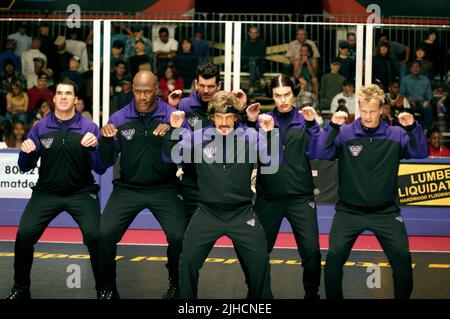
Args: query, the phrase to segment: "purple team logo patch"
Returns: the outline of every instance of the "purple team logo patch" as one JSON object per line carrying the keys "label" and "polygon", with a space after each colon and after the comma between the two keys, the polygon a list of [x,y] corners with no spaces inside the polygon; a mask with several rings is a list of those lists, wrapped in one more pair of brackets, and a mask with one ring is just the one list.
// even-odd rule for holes
{"label": "purple team logo patch", "polygon": [[121,133],[123,137],[127,140],[132,140],[133,137],[135,133],[135,129],[128,129],[126,130],[121,130]]}
{"label": "purple team logo patch", "polygon": [[350,153],[355,157],[359,155],[363,148],[363,146],[361,145],[350,145],[349,148]]}
{"label": "purple team logo patch", "polygon": [[53,138],[44,138],[40,139],[40,141],[41,143],[45,149],[49,149],[51,146],[53,142]]}

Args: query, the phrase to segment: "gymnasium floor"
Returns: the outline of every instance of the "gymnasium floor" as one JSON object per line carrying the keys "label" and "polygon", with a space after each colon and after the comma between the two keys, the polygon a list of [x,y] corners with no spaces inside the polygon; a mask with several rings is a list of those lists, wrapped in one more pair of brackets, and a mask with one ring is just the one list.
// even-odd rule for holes
{"label": "gymnasium floor", "polygon": [[[35,247],[35,256],[32,274],[32,297],[36,299],[91,299],[96,298],[94,284],[86,249],[81,243],[81,236],[77,229],[50,228],[46,231],[40,241]],[[160,299],[167,286],[167,272],[164,266],[166,261],[166,243],[162,231],[129,230],[118,248],[118,286],[122,299]],[[393,297],[392,273],[385,256],[373,236],[364,235],[358,240],[345,267],[343,288],[345,297],[350,299],[359,298],[380,299]],[[427,299],[450,299],[450,239],[446,237],[411,237],[410,242],[414,267],[414,287],[412,298]],[[244,299],[247,291],[241,269],[229,240],[223,237],[216,244],[200,273],[199,298],[216,299]],[[284,299],[295,299],[303,297],[303,288],[301,280],[302,270],[293,238],[290,234],[281,234],[271,257],[272,290],[275,298]],[[0,227],[0,296],[5,296],[9,291],[13,283],[13,258],[15,227]],[[366,282],[371,273],[367,273],[367,267],[373,264],[379,265],[381,270],[380,288],[369,289]],[[81,287],[69,289],[66,282],[71,273],[67,272],[67,267],[74,264],[81,267]],[[322,261],[326,260],[327,236],[321,235]],[[324,298],[324,289],[322,284],[319,294]]]}

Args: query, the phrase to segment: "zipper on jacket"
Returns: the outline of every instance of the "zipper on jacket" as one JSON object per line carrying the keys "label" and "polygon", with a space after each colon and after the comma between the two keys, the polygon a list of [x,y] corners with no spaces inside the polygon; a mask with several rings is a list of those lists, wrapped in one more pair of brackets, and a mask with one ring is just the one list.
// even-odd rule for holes
{"label": "zipper on jacket", "polygon": [[62,144],[65,145],[65,141],[67,134],[70,129],[69,127],[66,131],[65,129],[65,131],[62,138]]}

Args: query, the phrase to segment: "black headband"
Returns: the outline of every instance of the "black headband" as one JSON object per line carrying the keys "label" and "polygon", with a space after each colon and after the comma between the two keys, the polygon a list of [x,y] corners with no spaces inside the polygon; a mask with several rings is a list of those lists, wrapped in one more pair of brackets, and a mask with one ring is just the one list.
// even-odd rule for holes
{"label": "black headband", "polygon": [[241,112],[234,107],[227,104],[224,110],[220,112],[216,112],[212,110],[211,109],[208,113],[211,115],[212,115],[216,113],[220,113],[224,114],[229,113],[239,114]]}

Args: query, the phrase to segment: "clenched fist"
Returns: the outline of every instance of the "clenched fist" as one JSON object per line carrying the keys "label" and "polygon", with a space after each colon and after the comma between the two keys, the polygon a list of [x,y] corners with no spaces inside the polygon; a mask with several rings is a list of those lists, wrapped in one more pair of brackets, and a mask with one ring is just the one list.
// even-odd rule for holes
{"label": "clenched fist", "polygon": [[180,128],[182,125],[185,118],[185,112],[183,111],[176,111],[170,114],[170,125],[174,128]]}
{"label": "clenched fist", "polygon": [[412,114],[405,112],[403,112],[398,115],[398,119],[400,124],[405,127],[408,126],[412,125],[414,122],[414,118]]}
{"label": "clenched fist", "polygon": [[172,107],[176,108],[179,104],[181,100],[183,93],[183,91],[181,90],[175,90],[169,94],[168,98],[168,102]]}
{"label": "clenched fist", "polygon": [[235,90],[231,92],[238,98],[241,103],[241,106],[244,107],[247,103],[247,97],[243,90]]}
{"label": "clenched fist", "polygon": [[112,124],[107,124],[101,128],[101,135],[104,137],[114,137],[117,135],[118,131],[114,125]]}
{"label": "clenched fist", "polygon": [[316,112],[314,108],[309,106],[306,106],[300,110],[299,113],[303,115],[306,121],[314,121],[316,117]]}
{"label": "clenched fist", "polygon": [[98,145],[98,141],[95,135],[89,132],[83,136],[83,137],[81,141],[81,145],[84,147],[88,148],[91,147],[95,147]]}
{"label": "clenched fist", "polygon": [[258,117],[259,123],[262,129],[266,132],[271,131],[274,127],[274,120],[272,116],[267,114],[263,114]]}
{"label": "clenched fist", "polygon": [[339,125],[345,124],[346,121],[348,117],[348,115],[346,112],[342,111],[337,111],[339,112],[334,113],[331,120],[332,123]]}
{"label": "clenched fist", "polygon": [[168,124],[162,123],[157,126],[157,127],[153,132],[154,135],[163,137],[166,133],[168,130],[169,132],[170,126]]}
{"label": "clenched fist", "polygon": [[260,103],[255,103],[250,105],[249,105],[247,109],[246,110],[248,120],[252,122],[255,122],[258,117],[258,116],[260,113]]}
{"label": "clenched fist", "polygon": [[21,151],[28,154],[36,150],[36,146],[32,139],[28,139],[24,141],[21,146]]}

